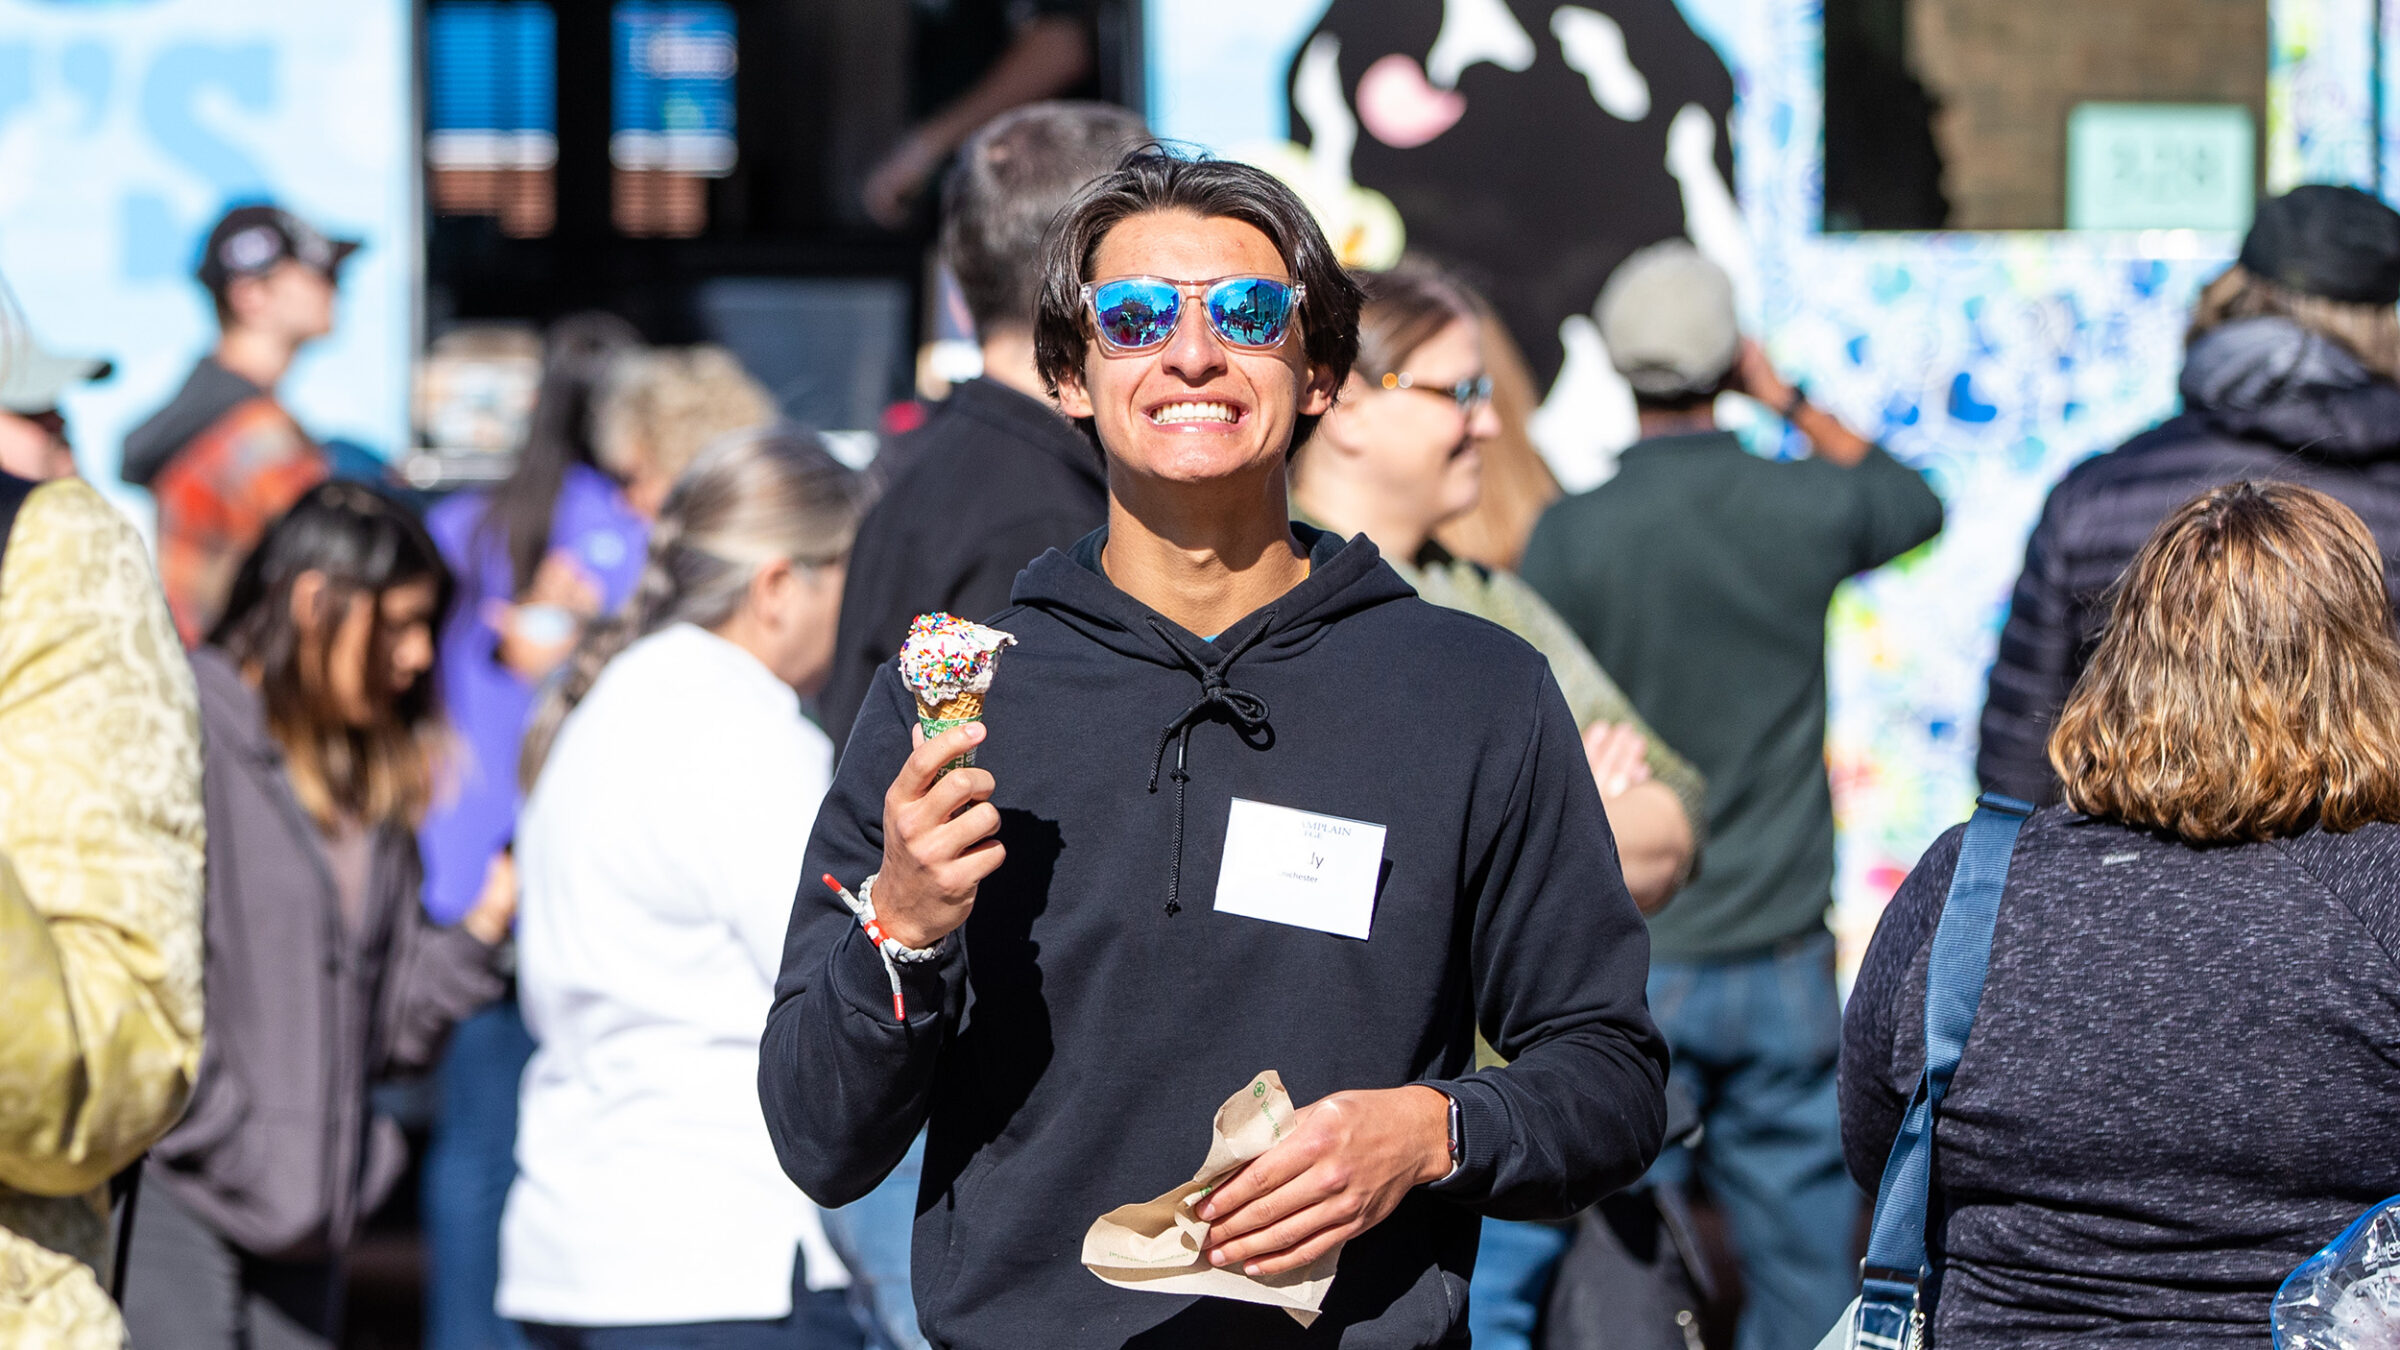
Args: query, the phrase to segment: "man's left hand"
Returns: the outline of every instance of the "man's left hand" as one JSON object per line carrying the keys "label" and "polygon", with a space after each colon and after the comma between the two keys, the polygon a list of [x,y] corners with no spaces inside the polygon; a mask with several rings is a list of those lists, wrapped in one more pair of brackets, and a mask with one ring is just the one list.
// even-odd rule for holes
{"label": "man's left hand", "polygon": [[1214,1266],[1239,1268],[1252,1276],[1273,1275],[1304,1267],[1385,1219],[1412,1188],[1447,1176],[1451,1168],[1448,1150],[1448,1097],[1433,1088],[1415,1085],[1394,1089],[1335,1093],[1296,1112],[1288,1136],[1237,1171],[1198,1207],[1199,1218],[1211,1224],[1207,1257]]}

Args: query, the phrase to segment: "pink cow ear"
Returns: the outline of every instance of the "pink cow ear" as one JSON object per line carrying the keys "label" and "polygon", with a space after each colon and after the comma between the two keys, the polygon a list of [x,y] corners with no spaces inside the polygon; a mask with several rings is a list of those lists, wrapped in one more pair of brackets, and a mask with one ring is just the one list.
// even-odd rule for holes
{"label": "pink cow ear", "polygon": [[1377,60],[1362,74],[1355,93],[1360,124],[1379,141],[1398,149],[1416,148],[1436,139],[1459,121],[1467,107],[1464,96],[1454,91],[1437,89],[1430,84],[1416,60],[1404,54],[1394,52]]}

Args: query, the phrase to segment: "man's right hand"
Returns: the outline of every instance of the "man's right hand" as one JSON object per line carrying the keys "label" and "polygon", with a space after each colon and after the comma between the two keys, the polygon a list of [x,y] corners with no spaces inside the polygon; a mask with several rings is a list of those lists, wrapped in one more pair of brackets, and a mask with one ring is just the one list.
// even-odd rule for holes
{"label": "man's right hand", "polygon": [[982,723],[967,723],[926,741],[917,727],[910,732],[916,746],[885,795],[884,808],[885,851],[872,896],[878,923],[887,935],[914,949],[927,948],[966,922],[980,885],[1004,860],[1004,848],[996,838],[1001,816],[989,800],[996,783],[990,772],[967,765],[942,774],[941,767],[965,754],[986,737]]}

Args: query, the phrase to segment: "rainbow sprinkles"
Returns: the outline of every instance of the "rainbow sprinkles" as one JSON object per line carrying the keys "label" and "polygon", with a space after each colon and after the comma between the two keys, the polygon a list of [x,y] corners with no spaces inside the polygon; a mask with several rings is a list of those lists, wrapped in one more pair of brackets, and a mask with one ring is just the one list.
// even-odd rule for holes
{"label": "rainbow sprinkles", "polygon": [[1000,649],[1015,644],[1013,635],[944,613],[927,613],[914,619],[898,659],[901,677],[919,705],[921,715],[939,716],[967,695],[980,696],[989,692]]}

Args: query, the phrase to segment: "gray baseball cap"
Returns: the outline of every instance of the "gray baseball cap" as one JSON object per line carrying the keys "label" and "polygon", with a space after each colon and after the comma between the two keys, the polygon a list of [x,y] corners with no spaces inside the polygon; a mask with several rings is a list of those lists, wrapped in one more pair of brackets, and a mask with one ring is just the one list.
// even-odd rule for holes
{"label": "gray baseball cap", "polygon": [[106,358],[66,356],[50,352],[28,337],[14,344],[0,343],[0,409],[24,416],[52,411],[58,407],[60,396],[76,385],[109,377],[114,365]]}
{"label": "gray baseball cap", "polygon": [[1669,239],[1634,252],[1611,274],[1598,299],[1596,320],[1613,365],[1640,396],[1668,400],[1705,396],[1715,391],[1738,360],[1741,339],[1732,284],[1726,272],[1683,239]]}

